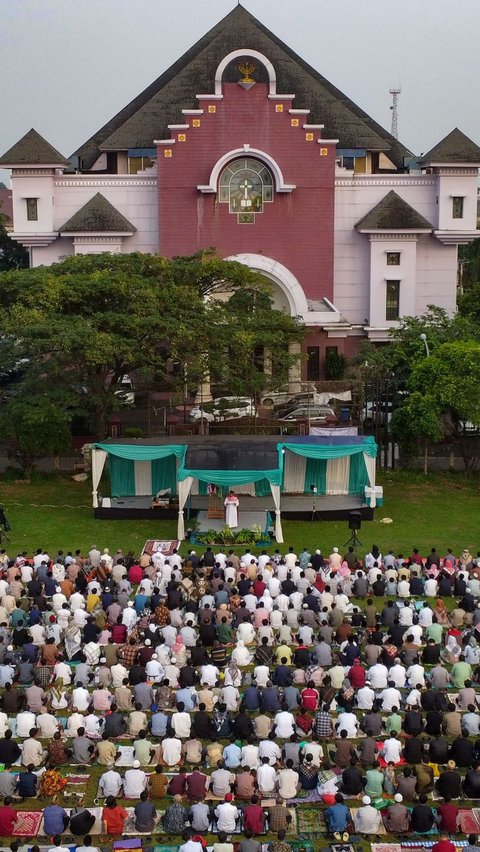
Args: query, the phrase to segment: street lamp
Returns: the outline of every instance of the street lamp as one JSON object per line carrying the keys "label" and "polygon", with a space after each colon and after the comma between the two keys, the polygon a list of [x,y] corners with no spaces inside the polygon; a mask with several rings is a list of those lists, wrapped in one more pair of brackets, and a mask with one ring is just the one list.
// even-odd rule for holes
{"label": "street lamp", "polygon": [[419,339],[423,341],[425,347],[426,353],[426,357],[430,357],[430,352],[428,344],[426,334],[422,332],[419,336]]}

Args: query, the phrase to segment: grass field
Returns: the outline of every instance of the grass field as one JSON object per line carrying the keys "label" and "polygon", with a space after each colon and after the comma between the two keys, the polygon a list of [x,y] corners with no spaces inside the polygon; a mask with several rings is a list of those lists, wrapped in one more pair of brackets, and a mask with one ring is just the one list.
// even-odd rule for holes
{"label": "grass field", "polygon": [[[374,542],[385,552],[391,547],[407,555],[416,546],[425,554],[433,545],[442,551],[449,546],[459,553],[466,545],[475,553],[480,547],[479,509],[480,505],[480,481],[457,474],[432,474],[425,476],[420,473],[380,471],[378,479],[384,488],[384,506],[375,512],[375,521],[363,523],[359,536],[363,544],[359,552],[367,552]],[[90,484],[77,483],[67,476],[57,475],[35,483],[23,482],[0,482],[0,502],[5,506],[12,529],[7,550],[12,553],[42,547],[54,552],[59,548],[66,550],[80,548],[85,552],[95,543],[100,547],[139,551],[147,538],[176,538],[176,521],[98,521],[93,518]],[[292,545],[296,549],[320,547],[323,552],[330,552],[333,545],[342,548],[349,535],[346,522],[315,522],[283,521],[285,546]],[[387,517],[392,519],[391,525],[380,522]]]}

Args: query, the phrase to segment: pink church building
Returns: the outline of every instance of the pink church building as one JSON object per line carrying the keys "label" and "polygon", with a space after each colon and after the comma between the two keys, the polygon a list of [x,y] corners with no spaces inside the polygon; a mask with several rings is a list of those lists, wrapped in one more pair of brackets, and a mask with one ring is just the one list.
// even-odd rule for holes
{"label": "pink church building", "polygon": [[327,347],[351,357],[363,337],[382,343],[403,315],[420,315],[433,303],[453,314],[456,305],[457,247],[477,238],[477,188],[480,148],[456,128],[419,159],[295,53],[241,6],[235,8],[170,68],[67,159],[32,129],[0,158],[0,166],[12,169],[13,238],[30,250],[31,266],[49,265],[68,255],[105,252],[152,252],[169,256],[190,254],[212,247],[223,257],[235,259],[263,273],[271,281],[275,306],[301,319],[308,328],[303,369],[306,378],[322,378]]}

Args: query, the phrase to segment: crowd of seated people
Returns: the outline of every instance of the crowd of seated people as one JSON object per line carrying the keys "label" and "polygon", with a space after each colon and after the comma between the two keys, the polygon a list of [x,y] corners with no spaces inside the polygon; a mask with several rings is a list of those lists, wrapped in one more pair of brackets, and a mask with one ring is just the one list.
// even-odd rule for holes
{"label": "crowd of seated people", "polygon": [[[51,799],[43,810],[43,832],[58,847],[71,834],[93,850],[91,832],[97,830],[113,838],[130,829],[142,834],[175,836],[184,852],[195,852],[196,836],[218,835],[217,852],[229,852],[230,836],[237,834],[241,852],[258,852],[266,836],[274,852],[287,852],[303,801],[319,810],[319,831],[344,842],[350,835],[440,835],[439,845],[462,835],[462,802],[480,799],[480,555],[444,553],[381,554],[376,546],[360,557],[351,545],[343,555],[337,547],[326,557],[319,549],[238,554],[208,547],[204,553],[135,555],[92,548],[88,554],[59,552],[52,557],[40,548],[33,557],[0,553],[0,764],[0,837],[14,835],[22,805],[38,798]],[[98,768],[98,785],[94,797],[102,816],[86,804],[70,810],[61,805],[67,769]]]}

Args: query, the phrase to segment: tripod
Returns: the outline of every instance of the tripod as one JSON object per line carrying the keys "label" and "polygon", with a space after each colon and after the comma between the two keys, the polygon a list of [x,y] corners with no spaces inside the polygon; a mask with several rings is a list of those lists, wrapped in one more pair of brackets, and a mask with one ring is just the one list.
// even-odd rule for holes
{"label": "tripod", "polygon": [[315,520],[319,521],[321,520],[320,515],[316,507],[316,491],[312,491],[312,504],[311,523]]}
{"label": "tripod", "polygon": [[0,525],[0,544],[4,541],[10,543],[10,539],[9,538],[4,531]]}
{"label": "tripod", "polygon": [[357,545],[358,545],[362,546],[362,542],[360,540],[357,535],[357,529],[353,530],[351,535],[347,542],[342,546],[345,547],[351,544],[355,549]]}

